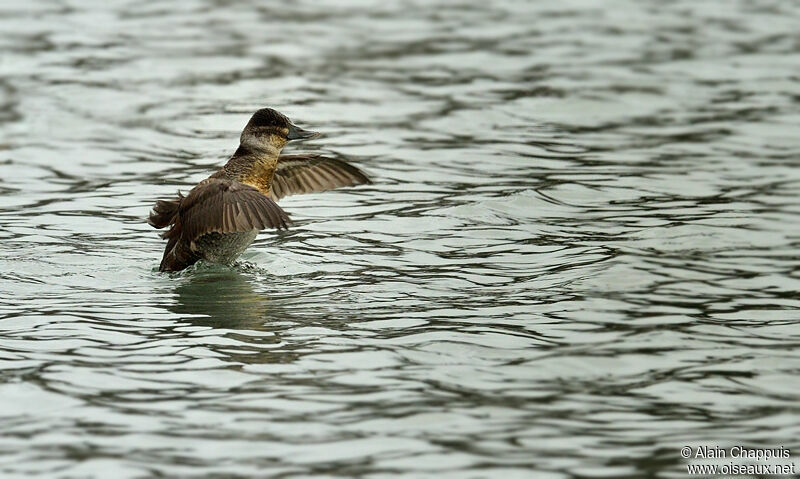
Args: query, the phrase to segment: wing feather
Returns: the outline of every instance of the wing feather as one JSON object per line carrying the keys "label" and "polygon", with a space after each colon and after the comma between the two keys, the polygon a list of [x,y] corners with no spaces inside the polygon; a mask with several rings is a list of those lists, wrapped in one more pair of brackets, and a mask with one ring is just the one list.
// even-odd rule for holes
{"label": "wing feather", "polygon": [[347,183],[351,181],[349,177],[339,170],[335,168],[332,165],[324,164],[320,166],[322,166],[322,171],[326,172],[330,177],[334,178],[343,183]]}
{"label": "wing feather", "polygon": [[280,156],[271,187],[273,197],[277,200],[287,195],[319,192],[346,186],[353,186],[372,183],[364,172],[344,161],[313,154]]}
{"label": "wing feather", "polygon": [[[189,243],[204,234],[214,232],[225,233],[244,232],[271,227],[281,229],[286,229],[290,218],[274,201],[253,187],[228,179],[210,178],[201,182],[184,197],[180,198],[175,210],[167,212],[172,219],[171,228],[163,235],[167,238],[180,238]],[[167,216],[157,210],[156,215]],[[153,221],[156,225],[160,225],[162,221]]]}

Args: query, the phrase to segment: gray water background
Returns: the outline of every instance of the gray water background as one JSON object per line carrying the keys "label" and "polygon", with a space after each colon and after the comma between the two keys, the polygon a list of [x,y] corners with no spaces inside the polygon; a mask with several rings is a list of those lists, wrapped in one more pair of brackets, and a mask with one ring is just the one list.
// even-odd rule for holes
{"label": "gray water background", "polygon": [[[378,2],[71,1],[4,1],[0,12],[0,477],[119,478],[160,477],[408,477],[475,478],[687,477],[680,446],[745,444],[800,449],[800,300],[800,172],[800,3],[777,1]],[[296,221],[287,233],[263,232],[235,268],[202,266],[172,277],[155,272],[164,244],[144,220],[154,201],[190,187],[226,160],[251,112],[269,105],[326,136],[290,149],[321,152],[365,168],[375,185],[283,199],[281,205]]]}

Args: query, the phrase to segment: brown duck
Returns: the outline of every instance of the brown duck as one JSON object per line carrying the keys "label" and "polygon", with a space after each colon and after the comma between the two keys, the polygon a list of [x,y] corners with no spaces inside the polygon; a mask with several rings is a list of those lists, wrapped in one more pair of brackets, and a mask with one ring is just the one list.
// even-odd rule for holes
{"label": "brown duck", "polygon": [[254,240],[260,230],[267,228],[286,229],[290,220],[286,213],[275,202],[286,195],[324,191],[345,186],[369,184],[370,180],[361,170],[343,161],[312,154],[279,155],[288,141],[315,138],[320,134],[298,128],[285,116],[271,108],[263,108],[254,114],[242,132],[238,149],[222,168],[198,184],[184,196],[179,192],[176,199],[158,201],[150,214],[148,224],[159,229],[170,227],[161,236],[168,240],[160,266],[160,271],[179,271],[202,259],[213,263],[232,264]]}

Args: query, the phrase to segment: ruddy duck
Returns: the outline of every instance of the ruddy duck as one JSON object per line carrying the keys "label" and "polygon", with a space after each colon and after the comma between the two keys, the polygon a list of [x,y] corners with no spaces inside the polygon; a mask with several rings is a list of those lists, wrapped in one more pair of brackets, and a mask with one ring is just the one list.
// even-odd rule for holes
{"label": "ruddy duck", "polygon": [[179,271],[202,259],[213,263],[232,264],[254,240],[260,230],[269,227],[285,230],[290,221],[286,212],[275,203],[286,195],[324,191],[345,186],[352,186],[371,183],[368,177],[359,169],[343,161],[312,154],[279,155],[288,141],[316,138],[318,133],[301,129],[280,113],[265,107],[254,114],[242,132],[238,149],[221,169],[197,185],[185,196],[179,192],[177,199],[157,201],[147,223],[158,229],[169,227],[161,236],[168,240],[159,270],[163,272]]}

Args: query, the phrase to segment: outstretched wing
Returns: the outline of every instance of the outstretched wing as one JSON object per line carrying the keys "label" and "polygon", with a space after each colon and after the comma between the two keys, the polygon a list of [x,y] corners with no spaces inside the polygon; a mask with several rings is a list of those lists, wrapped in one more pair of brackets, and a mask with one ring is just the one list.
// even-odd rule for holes
{"label": "outstretched wing", "polygon": [[244,232],[272,227],[285,230],[290,220],[287,214],[271,199],[252,187],[233,180],[210,178],[201,182],[184,197],[180,194],[178,199],[158,202],[150,216],[149,223],[156,228],[162,228],[171,225],[170,229],[161,236],[168,239],[181,238],[189,243],[204,234],[214,232],[225,233]]}
{"label": "outstretched wing", "polygon": [[244,232],[272,227],[286,230],[289,217],[273,200],[264,195],[255,188],[232,180],[210,178],[199,183],[181,202],[178,215],[183,238],[190,241],[204,234],[214,232],[225,233]]}
{"label": "outstretched wing", "polygon": [[324,191],[340,187],[367,184],[371,184],[370,179],[359,169],[341,160],[321,156],[313,154],[299,154],[280,156],[274,175],[271,187],[272,195],[276,201],[282,197],[290,195]]}

